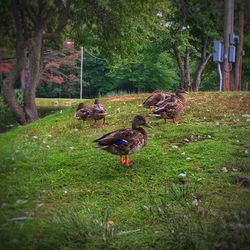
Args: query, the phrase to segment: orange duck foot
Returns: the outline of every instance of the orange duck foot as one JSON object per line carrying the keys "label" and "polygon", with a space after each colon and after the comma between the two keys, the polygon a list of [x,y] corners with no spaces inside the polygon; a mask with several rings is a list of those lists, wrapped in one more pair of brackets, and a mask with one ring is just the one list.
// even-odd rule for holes
{"label": "orange duck foot", "polygon": [[122,155],[120,155],[120,163],[123,164],[125,163],[125,160],[124,160]]}
{"label": "orange duck foot", "polygon": [[173,118],[173,123],[178,124],[179,122],[175,119],[177,118]]}
{"label": "orange duck foot", "polygon": [[127,166],[131,166],[133,163],[133,161],[129,161],[129,158],[127,154],[125,157],[125,160],[123,160],[123,165]]}

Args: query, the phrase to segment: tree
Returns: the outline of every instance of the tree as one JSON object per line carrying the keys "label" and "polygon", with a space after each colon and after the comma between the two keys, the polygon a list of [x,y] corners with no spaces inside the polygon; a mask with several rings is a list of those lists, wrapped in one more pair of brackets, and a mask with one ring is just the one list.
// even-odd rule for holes
{"label": "tree", "polygon": [[[30,122],[38,118],[38,114],[35,102],[35,93],[40,77],[40,73],[41,67],[43,42],[46,36],[51,36],[55,37],[63,28],[70,13],[70,8],[69,3],[57,5],[51,1],[45,1],[31,2],[14,0],[12,1],[6,1],[4,5],[6,12],[2,13],[9,30],[6,35],[8,37],[9,41],[8,45],[15,47],[16,64],[12,68],[6,79],[3,80],[2,87],[3,96],[8,105],[16,116],[18,121],[22,124]],[[19,104],[15,97],[14,88],[14,83],[19,77],[21,72],[25,71],[25,67],[27,72],[27,81],[23,90],[23,95],[24,105]],[[52,22],[54,17],[58,17],[58,21],[54,27],[49,27],[49,23]],[[1,34],[5,28],[1,26]]]}
{"label": "tree", "polygon": [[[194,91],[198,91],[200,86],[201,76],[209,59],[211,58],[212,42],[221,29],[220,19],[221,15],[219,10],[222,8],[222,1],[200,1],[194,0],[190,1],[180,0],[170,0],[170,6],[171,12],[166,16],[167,26],[170,32],[170,43],[172,47],[173,54],[176,59],[178,67],[180,80],[180,85],[186,89],[190,88]],[[190,58],[192,58],[194,67],[193,72],[191,72],[190,63]],[[192,84],[190,77],[191,73],[193,76]]]}
{"label": "tree", "polygon": [[[145,41],[156,18],[156,14],[159,9],[164,9],[164,5],[160,0],[156,1],[150,0],[144,1],[114,0],[109,1],[95,0],[55,0],[47,1],[43,0],[37,1],[13,0],[1,1],[1,17],[3,21],[0,29],[0,33],[4,38],[0,45],[6,47],[15,48],[16,63],[9,74],[2,82],[2,91],[5,100],[21,124],[29,123],[38,118],[38,114],[35,102],[35,93],[40,79],[40,75],[43,58],[42,57],[42,52],[50,40],[50,45],[56,45],[59,38],[71,34],[76,40],[81,41],[81,36],[94,38],[92,41],[94,45],[108,57],[114,61],[132,55],[136,55],[138,47]],[[26,67],[27,71],[27,81],[23,90],[24,104],[22,107],[16,100],[13,87],[15,82]]]}

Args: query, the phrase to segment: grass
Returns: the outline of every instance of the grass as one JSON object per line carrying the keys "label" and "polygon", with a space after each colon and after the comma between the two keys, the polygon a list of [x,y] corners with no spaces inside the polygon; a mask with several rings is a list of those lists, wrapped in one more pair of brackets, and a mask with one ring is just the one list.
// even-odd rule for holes
{"label": "grass", "polygon": [[[103,128],[91,128],[92,121],[81,122],[73,119],[74,107],[70,107],[45,117],[29,125],[12,129],[0,137],[0,224],[0,242],[3,249],[222,249],[249,249],[250,241],[248,236],[250,221],[250,196],[249,189],[241,187],[234,182],[236,177],[250,175],[250,136],[249,123],[242,115],[250,112],[250,93],[201,93],[190,95],[187,109],[183,115],[179,117],[180,124],[177,126],[170,122],[164,124],[162,120],[146,117],[154,129],[147,129],[149,137],[148,145],[140,152],[131,156],[135,164],[131,167],[119,166],[118,157],[96,149],[92,141],[103,134],[122,127],[130,127],[131,120],[135,114],[147,115],[147,110],[138,106],[147,95],[132,95],[104,98],[100,100],[108,109],[107,126]],[[192,202],[197,196],[201,197],[198,208],[193,206]],[[40,106],[47,105],[46,100],[38,100]],[[93,101],[87,100],[88,105]]]}

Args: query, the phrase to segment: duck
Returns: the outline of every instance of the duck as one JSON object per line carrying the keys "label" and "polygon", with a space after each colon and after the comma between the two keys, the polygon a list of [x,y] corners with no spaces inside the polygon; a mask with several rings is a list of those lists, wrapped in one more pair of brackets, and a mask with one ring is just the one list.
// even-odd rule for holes
{"label": "duck", "polygon": [[106,110],[103,105],[100,104],[98,99],[95,99],[94,104],[90,107],[85,106],[84,103],[80,103],[77,108],[75,113],[74,118],[78,120],[82,120],[84,121],[89,118],[94,120],[94,122],[93,126],[95,126],[97,120],[103,119],[103,124],[101,125],[105,125],[106,116],[107,114]]}
{"label": "duck", "polygon": [[106,117],[107,113],[106,110],[102,104],[100,104],[98,99],[95,99],[94,103],[91,108],[91,116],[94,120],[95,121],[94,124],[95,125],[97,120],[103,119],[103,121],[102,125],[105,125]]}
{"label": "duck", "polygon": [[120,164],[127,166],[131,166],[133,162],[129,160],[129,154],[135,153],[141,150],[147,143],[148,137],[147,132],[140,126],[151,127],[146,121],[144,117],[140,115],[136,115],[133,119],[132,124],[132,128],[125,128],[119,129],[104,135],[93,141],[97,143],[97,147],[110,153],[115,154],[120,156],[119,160]]}
{"label": "duck", "polygon": [[151,95],[146,98],[142,104],[143,107],[146,108],[151,108],[157,104],[158,102],[162,101],[171,96],[171,94],[158,89],[154,91]]}
{"label": "duck", "polygon": [[152,116],[165,119],[164,120],[165,122],[165,124],[167,119],[172,119],[175,124],[178,124],[177,119],[176,121],[177,116],[183,112],[185,108],[186,104],[186,98],[181,94],[186,93],[188,93],[183,89],[177,89],[175,95],[172,95],[164,100],[160,102],[154,106],[151,115]]}
{"label": "duck", "polygon": [[74,118],[78,120],[82,120],[84,121],[91,116],[91,109],[85,106],[84,103],[80,103],[77,108],[75,113]]}

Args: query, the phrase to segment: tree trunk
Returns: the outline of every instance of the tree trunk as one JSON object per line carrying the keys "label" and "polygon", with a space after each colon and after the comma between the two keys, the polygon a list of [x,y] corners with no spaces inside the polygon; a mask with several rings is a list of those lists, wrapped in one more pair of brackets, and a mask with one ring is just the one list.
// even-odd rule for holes
{"label": "tree trunk", "polygon": [[25,124],[26,122],[25,113],[22,107],[18,102],[15,95],[14,89],[14,85],[16,81],[19,77],[20,73],[24,68],[26,63],[25,50],[25,46],[23,41],[18,41],[16,45],[16,55],[17,59],[16,64],[11,70],[7,77],[3,80],[2,88],[3,96],[5,101],[8,105],[20,124]]}
{"label": "tree trunk", "polygon": [[225,0],[225,13],[224,34],[224,44],[223,63],[222,77],[223,79],[223,87],[224,91],[230,91],[231,87],[230,89],[231,82],[230,84],[230,65],[228,61],[229,41],[229,35],[233,30],[233,26],[232,28],[233,22],[233,17],[232,19],[233,12],[233,8],[234,4],[233,0]]}
{"label": "tree trunk", "polygon": [[180,85],[182,86],[179,86],[184,88],[185,82],[185,78],[184,67],[181,56],[180,52],[176,43],[176,41],[173,45],[174,54],[177,62],[179,74],[180,81]]}
{"label": "tree trunk", "polygon": [[204,47],[203,46],[201,53],[201,57],[200,62],[195,72],[193,81],[192,82],[192,91],[194,92],[198,92],[199,90],[201,80],[201,76],[208,62],[212,55],[213,54],[209,54],[206,58],[206,51]]}
{"label": "tree trunk", "polygon": [[7,104],[16,117],[19,123],[21,124],[25,124],[26,122],[25,114],[23,109],[21,105],[17,102],[14,90],[14,86],[13,88],[15,82],[18,77],[18,71],[19,73],[18,66],[14,66],[8,76],[5,80],[3,80],[2,90],[4,99]]}
{"label": "tree trunk", "polygon": [[242,9],[239,13],[239,41],[237,49],[236,59],[235,70],[235,90],[238,91],[241,89],[241,83],[242,65],[243,48],[244,30],[244,12]]}
{"label": "tree trunk", "polygon": [[28,73],[28,79],[24,89],[24,108],[27,122],[30,122],[35,120],[38,119],[38,115],[37,108],[35,103],[35,99],[36,89],[40,80],[41,58],[42,50],[41,52],[42,46],[42,33],[38,33],[35,37],[31,39],[29,49]]}
{"label": "tree trunk", "polygon": [[189,64],[190,60],[190,49],[187,45],[185,54],[184,67],[185,74],[184,83],[184,88],[187,92],[189,90],[190,86],[190,62]]}
{"label": "tree trunk", "polygon": [[35,37],[31,39],[29,43],[28,62],[28,78],[23,90],[24,105],[23,107],[17,102],[14,90],[14,85],[16,81],[24,71],[26,66],[26,59],[25,54],[26,48],[18,43],[17,56],[17,60],[16,64],[12,69],[8,76],[3,82],[2,91],[3,89],[3,95],[6,102],[16,117],[20,124],[25,124],[33,121],[38,119],[38,114],[35,102],[36,89],[39,82],[40,76],[41,55],[42,35],[43,34],[39,33]]}

